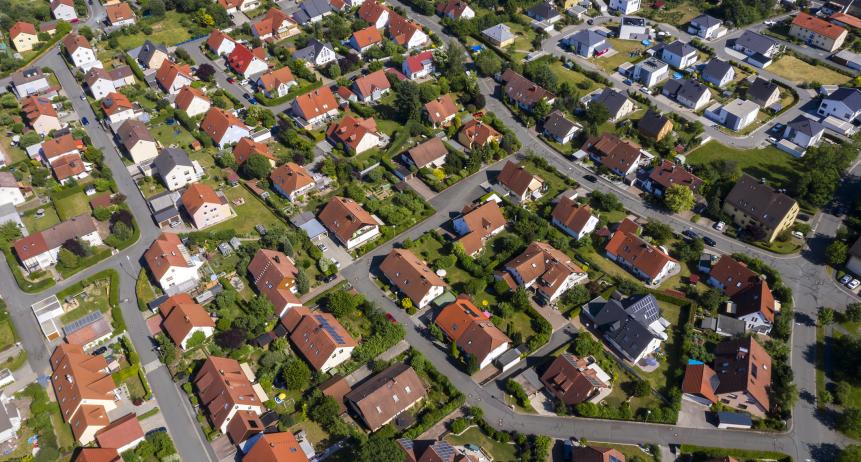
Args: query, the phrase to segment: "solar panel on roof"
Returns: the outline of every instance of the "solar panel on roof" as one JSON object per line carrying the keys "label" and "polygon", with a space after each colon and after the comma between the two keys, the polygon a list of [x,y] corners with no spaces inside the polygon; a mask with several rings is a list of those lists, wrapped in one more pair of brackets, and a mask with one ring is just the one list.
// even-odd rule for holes
{"label": "solar panel on roof", "polygon": [[103,317],[102,313],[98,311],[95,311],[88,314],[83,317],[68,324],[63,327],[64,334],[67,336],[97,321]]}
{"label": "solar panel on roof", "polygon": [[444,441],[440,441],[434,444],[434,448],[435,452],[439,455],[442,460],[449,460],[454,453],[454,449],[451,445]]}
{"label": "solar panel on roof", "polygon": [[328,321],[324,316],[318,314],[314,316],[315,318],[321,326],[333,339],[337,344],[341,345],[345,344],[344,338],[338,333],[334,327],[330,325]]}

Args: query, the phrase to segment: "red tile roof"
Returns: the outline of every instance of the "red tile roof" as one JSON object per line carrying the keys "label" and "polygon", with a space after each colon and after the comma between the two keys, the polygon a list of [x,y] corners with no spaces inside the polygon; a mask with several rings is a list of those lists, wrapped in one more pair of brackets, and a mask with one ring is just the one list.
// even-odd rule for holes
{"label": "red tile roof", "polygon": [[117,449],[122,448],[136,441],[144,438],[144,433],[135,413],[132,412],[114,421],[109,425],[96,432],[95,437],[98,443],[101,448],[112,448]]}
{"label": "red tile roof", "polygon": [[233,148],[233,154],[237,165],[241,165],[245,163],[252,154],[259,154],[273,161],[277,161],[276,157],[271,153],[267,145],[253,140],[251,138],[243,137],[239,141]]}
{"label": "red tile roof", "polygon": [[277,433],[266,433],[260,437],[242,459],[242,462],[307,462],[308,460],[292,433],[288,432],[279,432]]}
{"label": "red tile roof", "polygon": [[89,49],[92,49],[92,47],[88,40],[83,36],[73,32],[66,36],[63,40],[64,46],[68,53],[74,53],[77,49],[81,47]]}
{"label": "red tile roof", "polygon": [[588,140],[584,146],[587,150],[599,158],[599,162],[608,169],[626,172],[638,161],[641,155],[639,146],[631,142],[622,140],[616,136],[608,133],[604,133],[599,137],[595,137]]}
{"label": "red tile roof", "polygon": [[102,424],[106,425],[109,421],[102,406],[98,405],[83,405],[83,400],[98,400],[113,401],[115,385],[111,376],[107,371],[107,362],[103,356],[93,356],[85,353],[81,345],[61,344],[54,351],[50,359],[52,371],[51,379],[57,401],[64,419],[71,424],[74,420],[83,424],[72,428],[76,438],[91,424]]}
{"label": "red tile roof", "polygon": [[200,126],[203,131],[214,140],[219,143],[231,126],[236,126],[249,129],[244,123],[232,113],[220,108],[215,107],[211,107],[202,120]]}
{"label": "red tile roof", "polygon": [[576,233],[581,232],[592,216],[592,209],[587,205],[581,205],[575,201],[567,197],[562,197],[555,206],[552,212],[552,218],[559,222],[568,229]]}
{"label": "red tile roof", "polygon": [[354,82],[359,95],[363,97],[368,97],[372,95],[375,90],[383,91],[391,88],[388,78],[384,70],[381,69],[366,75],[356,78]]}
{"label": "red tile roof", "polygon": [[181,202],[188,212],[192,217],[204,204],[216,204],[220,205],[225,203],[225,199],[218,195],[211,186],[201,183],[192,183],[181,196]]}
{"label": "red tile roof", "polygon": [[225,39],[235,43],[234,39],[220,30],[218,29],[213,29],[207,39],[207,45],[213,52],[217,50]]}
{"label": "red tile roof", "polygon": [[349,198],[334,196],[321,211],[318,217],[320,222],[343,243],[348,242],[356,232],[366,226],[378,226],[377,221],[355,201]]}
{"label": "red tile roof", "polygon": [[256,59],[262,59],[258,56],[255,53],[243,44],[236,44],[233,50],[228,56],[227,61],[231,68],[240,73],[244,74],[252,62]]}
{"label": "red tile roof", "polygon": [[512,341],[501,331],[465,296],[459,296],[454,302],[444,307],[435,318],[434,323],[463,351],[481,361],[500,346]]}
{"label": "red tile roof", "polygon": [[109,116],[128,110],[133,110],[134,106],[124,94],[116,92],[111,92],[100,101],[100,105],[104,112]]}
{"label": "red tile roof", "polygon": [[836,39],[847,32],[844,28],[814,16],[801,12],[796,16],[792,22],[792,25],[805,29],[815,34],[832,39]]}
{"label": "red tile roof", "polygon": [[156,79],[163,89],[168,90],[172,87],[177,77],[181,75],[192,81],[192,73],[191,68],[189,65],[181,63],[175,63],[168,59],[165,59],[156,74]]}
{"label": "red tile roof", "polygon": [[288,305],[300,305],[301,303],[291,290],[294,286],[298,270],[290,258],[281,252],[269,249],[259,249],[248,265],[248,272],[252,275],[252,280],[259,292],[267,297],[279,311]]}
{"label": "red tile roof", "polygon": [[347,113],[339,122],[331,124],[327,131],[327,136],[338,144],[342,143],[347,146],[354,152],[367,134],[375,135],[378,131],[375,119],[372,117],[364,119],[355,117]]}
{"label": "red tile roof", "polygon": [[702,397],[714,403],[718,401],[715,392],[717,384],[716,375],[713,369],[705,364],[688,364],[686,368],[682,386],[682,392],[684,393]]}
{"label": "red tile roof", "polygon": [[251,383],[242,370],[239,362],[233,359],[215,356],[208,356],[195,376],[193,381],[198,393],[201,406],[205,408],[211,420],[216,427],[220,428],[226,420],[234,406],[241,404],[245,406],[257,406],[261,412],[265,409],[253,389]]}
{"label": "red tile roof", "polygon": [[200,305],[194,302],[188,294],[184,293],[180,293],[169,298],[159,305],[159,310],[163,318],[162,326],[164,330],[175,344],[180,345],[194,328],[202,328],[207,327],[214,328],[215,324],[208,312]]}
{"label": "red tile roof", "polygon": [[393,41],[402,46],[406,46],[415,33],[422,30],[421,26],[414,22],[409,20],[394,12],[390,12],[390,15],[388,27],[388,32]]}
{"label": "red tile roof", "polygon": [[382,37],[377,28],[373,25],[353,33],[353,39],[360,49],[382,42]]}
{"label": "red tile roof", "polygon": [[308,120],[338,108],[338,104],[330,88],[324,86],[320,88],[296,97],[295,102],[298,106],[302,117]]}
{"label": "red tile roof", "polygon": [[270,180],[273,185],[277,185],[285,194],[290,194],[315,183],[309,172],[304,167],[293,162],[288,162],[283,165],[273,170],[270,174]]}
{"label": "red tile roof", "polygon": [[540,379],[546,388],[558,399],[570,406],[576,405],[590,400],[600,388],[608,388],[609,384],[604,383],[597,375],[597,371],[588,367],[589,362],[571,354],[563,353],[552,362]]}
{"label": "red tile roof", "polygon": [[423,52],[410,56],[406,58],[405,62],[407,69],[410,73],[414,73],[423,70],[425,62],[432,62],[434,58],[433,52],[429,51],[423,51]]}
{"label": "red tile roof", "polygon": [[674,185],[680,185],[685,186],[697,193],[704,181],[683,167],[668,160],[663,160],[660,166],[656,167],[650,172],[649,179],[653,182],[658,184],[667,189]]}
{"label": "red tile roof", "polygon": [[423,261],[410,251],[406,249],[393,249],[384,259],[379,268],[389,281],[396,286],[398,290],[415,302],[421,301],[433,287],[446,286],[445,282]]}
{"label": "red tile roof", "polygon": [[119,3],[106,5],[105,8],[108,19],[112,24],[118,22],[135,18],[135,14],[129,5],[123,1]]}
{"label": "red tile roof", "polygon": [[156,279],[161,279],[168,271],[172,267],[180,267],[187,268],[191,266],[183,254],[186,251],[179,249],[182,244],[177,234],[170,233],[162,233],[159,237],[155,239],[151,245],[144,254],[144,259],[147,263],[148,267]]}
{"label": "red tile roof", "polygon": [[676,262],[676,260],[657,247],[646,242],[636,235],[631,233],[620,231],[616,231],[611,239],[604,248],[607,252],[622,258],[626,262],[630,263],[637,269],[648,276],[653,279],[658,276],[668,262]]}
{"label": "red tile roof", "polygon": [[441,123],[458,112],[458,107],[451,95],[452,94],[445,94],[425,104],[424,108],[431,122],[436,123]]}
{"label": "red tile roof", "polygon": [[25,33],[31,35],[38,35],[38,34],[34,25],[28,22],[18,21],[10,28],[9,33],[10,38],[12,39],[16,38],[19,34]]}
{"label": "red tile roof", "polygon": [[329,313],[320,313],[304,315],[290,335],[290,339],[294,346],[311,365],[316,370],[321,370],[327,360],[339,349],[356,347],[357,343],[335,317]]}
{"label": "red tile roof", "polygon": [[204,99],[208,104],[210,101],[209,97],[201,90],[189,85],[190,86],[183,87],[176,96],[175,103],[178,109],[187,110],[194,100],[196,98]]}
{"label": "red tile roof", "polygon": [[286,66],[266,73],[260,76],[259,79],[265,89],[270,92],[274,91],[282,84],[287,84],[291,82],[297,82],[290,68]]}
{"label": "red tile roof", "polygon": [[861,29],[861,19],[854,16],[839,12],[835,13],[828,18],[833,21],[837,21],[851,27]]}
{"label": "red tile roof", "polygon": [[498,176],[498,181],[517,195],[521,196],[526,192],[533,180],[537,180],[541,183],[544,183],[542,178],[529,172],[524,166],[511,161],[508,161]]}
{"label": "red tile roof", "polygon": [[465,251],[468,255],[472,255],[482,249],[487,238],[488,238],[500,228],[506,225],[507,221],[503,215],[498,203],[492,200],[489,200],[478,206],[467,206],[462,211],[462,218],[469,231],[458,240],[463,246]]}
{"label": "red tile roof", "polygon": [[74,462],[122,462],[122,459],[116,449],[108,449],[87,447],[85,448],[81,448],[74,460]]}

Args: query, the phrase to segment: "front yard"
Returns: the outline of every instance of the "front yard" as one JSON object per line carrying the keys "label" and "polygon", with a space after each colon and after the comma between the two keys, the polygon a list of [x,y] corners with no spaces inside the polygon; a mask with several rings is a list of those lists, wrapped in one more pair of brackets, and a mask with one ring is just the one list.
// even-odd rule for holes
{"label": "front yard", "polygon": [[180,21],[183,16],[182,13],[170,10],[165,12],[164,18],[151,24],[152,29],[152,33],[148,35],[141,32],[131,35],[117,35],[117,41],[120,48],[124,50],[128,50],[142,45],[144,41],[150,40],[156,43],[162,43],[168,46],[174,45],[190,39],[191,35],[185,26],[180,25]]}
{"label": "front yard", "polygon": [[844,84],[849,81],[850,77],[826,67],[818,65],[814,66],[791,55],[784,55],[769,66],[767,70],[798,84],[805,82],[816,82],[823,85],[839,85]]}
{"label": "front yard", "polygon": [[90,208],[86,194],[81,191],[79,191],[72,194],[61,197],[52,198],[55,207],[60,219],[64,221],[68,220],[76,216],[84,214],[89,214]]}
{"label": "front yard", "polygon": [[[629,62],[637,62],[641,57],[642,53],[647,48],[639,42],[635,41],[623,40],[616,38],[610,38],[608,41],[611,47],[616,52],[611,56],[594,58],[595,63],[607,72],[613,74],[622,63]],[[639,55],[632,56],[635,51]]]}

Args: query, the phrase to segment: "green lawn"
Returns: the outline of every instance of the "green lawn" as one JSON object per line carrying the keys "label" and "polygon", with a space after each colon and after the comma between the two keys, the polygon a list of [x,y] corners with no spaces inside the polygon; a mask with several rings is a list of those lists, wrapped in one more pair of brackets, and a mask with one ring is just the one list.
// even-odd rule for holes
{"label": "green lawn", "polygon": [[105,285],[97,289],[92,286],[88,286],[87,291],[87,295],[78,296],[79,306],[73,310],[63,314],[60,319],[64,324],[66,324],[81,318],[90,313],[96,311],[107,312],[110,308],[108,303],[110,287],[109,285]]}
{"label": "green lawn", "polygon": [[[283,221],[274,215],[260,200],[244,187],[240,186],[238,187],[228,188],[224,190],[225,195],[230,202],[237,216],[214,226],[207,230],[214,232],[226,230],[232,230],[239,235],[243,235],[255,233],[254,228],[256,224],[261,224],[268,229],[276,225],[283,224]],[[241,205],[233,205],[232,201],[242,197],[246,202]]]}
{"label": "green lawn", "polygon": [[82,191],[54,201],[54,205],[60,219],[64,221],[68,220],[76,216],[84,214],[89,214],[90,209],[86,194]]}
{"label": "green lawn", "polygon": [[[565,67],[561,61],[555,61],[551,64],[550,69],[560,82],[568,82],[573,85],[585,94],[599,85],[595,82],[585,75]],[[586,82],[590,83],[588,88],[583,89],[578,86],[576,86],[582,82]]]}
{"label": "green lawn", "polygon": [[462,446],[468,444],[473,444],[479,446],[485,451],[491,455],[495,461],[511,461],[518,460],[516,447],[511,444],[500,443],[486,436],[481,430],[473,426],[460,435],[448,434],[444,439],[453,445]]}
{"label": "green lawn", "polygon": [[589,444],[600,447],[607,447],[615,449],[622,453],[626,458],[626,460],[632,460],[632,458],[636,456],[648,461],[657,461],[653,456],[646,453],[638,447],[634,445],[619,444],[598,442],[592,442],[591,440]]}
{"label": "green lawn", "polygon": [[[22,214],[22,221],[31,234],[37,232],[44,230],[59,223],[60,219],[54,207],[49,205],[46,205],[35,209],[30,210]],[[36,211],[40,208],[44,210],[44,216],[40,218],[35,218]]]}
{"label": "green lawn", "polygon": [[0,351],[4,351],[10,347],[15,343],[15,337],[14,332],[9,320],[8,319],[1,322],[0,325]]}
{"label": "green lawn", "polygon": [[817,82],[821,84],[832,84],[837,85],[846,83],[851,78],[843,74],[832,70],[823,66],[815,66],[807,63],[791,55],[784,55],[769,66],[768,71],[783,77],[795,83],[810,82]]}
{"label": "green lawn", "polygon": [[195,139],[187,130],[178,123],[171,125],[164,123],[166,117],[160,116],[152,120],[150,127],[150,131],[154,138],[164,146],[176,145],[187,150]]}
{"label": "green lawn", "polygon": [[785,187],[792,182],[799,167],[799,161],[786,153],[770,146],[765,148],[745,150],[728,147],[715,141],[710,142],[692,151],[687,157],[687,163],[695,166],[718,160],[724,160],[734,162],[743,171],[757,178],[766,178],[779,185]]}
{"label": "green lawn", "polygon": [[633,51],[644,51],[645,47],[640,42],[617,39],[618,38],[609,38],[609,42],[612,48],[616,53],[608,57],[595,58],[595,63],[606,71],[611,73],[616,71],[619,65],[625,62],[633,62],[641,58],[629,56],[629,53]]}
{"label": "green lawn", "polygon": [[667,341],[662,345],[661,350],[665,356],[659,360],[659,367],[654,371],[650,373],[642,373],[643,377],[651,384],[652,388],[660,392],[665,392],[679,384],[669,383],[668,371],[672,370],[675,371],[682,367],[681,363],[681,346],[676,341],[677,339],[676,332],[682,328],[681,321],[682,307],[677,305],[662,301],[657,302],[661,309],[661,315],[670,322],[671,326],[667,332],[669,337]]}
{"label": "green lawn", "polygon": [[177,44],[191,38],[191,36],[187,29],[180,24],[182,14],[175,11],[168,10],[163,19],[152,24],[152,34],[146,35],[141,32],[133,35],[120,35],[117,37],[120,48],[124,50],[128,50],[142,45],[145,40],[150,40],[156,43],[163,43],[168,46]]}

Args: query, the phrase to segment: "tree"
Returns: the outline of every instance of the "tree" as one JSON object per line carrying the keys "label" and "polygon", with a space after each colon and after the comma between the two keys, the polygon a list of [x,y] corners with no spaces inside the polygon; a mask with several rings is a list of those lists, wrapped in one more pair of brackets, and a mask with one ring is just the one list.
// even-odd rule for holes
{"label": "tree", "polygon": [[206,339],[206,335],[201,331],[196,331],[186,342],[186,349],[192,349],[202,344]]}
{"label": "tree", "polygon": [[834,322],[834,310],[830,308],[824,307],[819,309],[818,317],[818,321],[820,326],[828,326]]}
{"label": "tree", "polygon": [[847,306],[844,315],[846,319],[850,321],[855,322],[861,321],[861,303],[855,303]]}
{"label": "tree", "polygon": [[654,243],[658,245],[663,245],[672,239],[674,235],[672,228],[665,224],[655,221],[650,221],[643,226],[643,235],[651,237]]}
{"label": "tree", "polygon": [[303,360],[293,357],[284,367],[282,374],[285,386],[291,390],[304,390],[310,385],[311,375],[311,370]]}
{"label": "tree", "polygon": [[485,76],[492,76],[502,71],[502,60],[493,52],[488,50],[478,54],[474,59],[475,64],[481,74]]}
{"label": "tree", "polygon": [[638,380],[634,382],[633,392],[635,396],[640,397],[644,397],[648,395],[651,389],[651,388],[648,382],[644,380]]}
{"label": "tree", "polygon": [[400,114],[404,121],[411,120],[420,120],[422,106],[420,98],[420,93],[417,85],[409,80],[406,80],[401,82],[397,82],[395,86],[396,97],[394,103],[398,113]]}
{"label": "tree", "polygon": [[664,204],[669,210],[675,213],[685,210],[690,210],[695,203],[695,198],[691,189],[683,185],[675,184],[666,189],[664,196]]}
{"label": "tree", "polygon": [[450,345],[450,355],[455,359],[460,359],[461,352],[460,351],[457,345],[456,341],[453,340]]}
{"label": "tree", "polygon": [[837,462],[856,462],[861,460],[861,445],[854,445],[849,445],[843,449],[837,459]]}
{"label": "tree", "polygon": [[314,405],[310,407],[309,416],[315,421],[321,424],[324,428],[329,429],[339,420],[340,408],[337,401],[330,396],[322,395],[319,399],[315,400]]}
{"label": "tree", "polygon": [[588,124],[597,127],[608,121],[610,117],[610,113],[604,105],[596,103],[590,104],[585,112],[584,117]]}
{"label": "tree", "polygon": [[330,312],[338,319],[352,315],[358,307],[361,297],[355,296],[344,290],[338,290],[328,296],[326,301]]}
{"label": "tree", "polygon": [[825,254],[827,263],[834,267],[841,267],[847,261],[848,255],[848,245],[841,241],[835,240],[826,248]]}
{"label": "tree", "polygon": [[413,304],[411,299],[407,297],[406,297],[401,300],[401,306],[405,309],[409,309],[413,307]]}
{"label": "tree", "polygon": [[393,439],[379,434],[375,434],[368,438],[366,443],[362,445],[359,455],[359,462],[400,462],[404,460],[404,453]]}
{"label": "tree", "polygon": [[854,436],[858,435],[861,430],[861,410],[854,408],[847,408],[842,415],[839,416],[837,425],[839,430],[847,435]]}
{"label": "tree", "polygon": [[164,16],[166,11],[165,5],[163,0],[149,0],[147,4],[148,9],[150,13],[153,17],[160,18]]}
{"label": "tree", "polygon": [[310,283],[307,276],[306,272],[302,268],[298,268],[296,279],[296,286],[299,293],[303,295],[309,292],[310,287]]}
{"label": "tree", "polygon": [[251,154],[242,167],[243,173],[247,176],[258,179],[267,178],[271,170],[271,165],[268,158],[261,154],[255,152]]}

